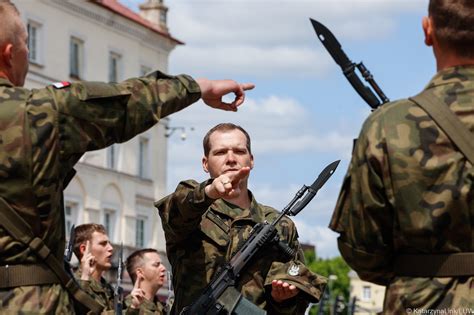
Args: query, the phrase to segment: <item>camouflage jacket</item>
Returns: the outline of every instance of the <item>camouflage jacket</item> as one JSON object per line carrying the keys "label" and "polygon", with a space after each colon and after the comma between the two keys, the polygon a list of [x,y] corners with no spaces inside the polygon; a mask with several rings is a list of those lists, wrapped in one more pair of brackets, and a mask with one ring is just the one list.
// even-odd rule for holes
{"label": "camouflage jacket", "polygon": [[[329,227],[340,234],[338,243],[341,254],[362,279],[387,286],[385,312],[392,314],[404,313],[407,308],[422,308],[426,309],[472,307],[474,303],[474,277],[440,277],[426,278],[394,276],[393,261],[400,254],[429,254],[467,252],[474,252],[474,168],[426,113],[420,107],[408,100],[402,100],[380,106],[365,122],[354,150],[352,160],[347,174]],[[445,69],[436,74],[426,88],[432,91],[460,118],[464,125],[474,133],[474,66]]]}
{"label": "camouflage jacket", "polygon": [[[172,267],[173,277],[173,286],[175,290],[175,299],[172,310],[172,314],[176,314],[197,299],[211,280],[219,266],[228,261],[248,237],[253,226],[266,220],[271,223],[279,213],[274,209],[257,203],[251,195],[251,205],[249,209],[242,209],[221,199],[215,200],[208,198],[204,192],[204,188],[210,181],[199,184],[194,181],[184,181],[179,184],[175,192],[159,201],[155,205],[159,210],[166,238],[167,254]],[[261,253],[255,261],[250,263],[241,273],[237,288],[246,298],[261,308],[266,309],[269,314],[302,314],[311,298],[317,302],[324,287],[325,280],[315,275],[310,281],[310,295],[304,287],[301,293],[296,297],[278,305],[271,299],[271,279],[286,279],[288,268],[281,268],[282,264],[289,263],[278,250],[272,248],[270,252]],[[298,235],[294,224],[288,217],[284,217],[278,224],[277,229],[281,240],[298,251],[295,262],[304,260],[303,254],[297,239]],[[273,267],[274,262],[279,264]]]}
{"label": "camouflage jacket", "polygon": [[[159,119],[179,110],[196,101],[200,96],[199,85],[188,76],[171,77],[156,71],[146,76],[114,84],[94,82],[76,82],[62,88],[49,87],[32,90],[13,86],[8,80],[0,79],[0,196],[13,207],[30,226],[34,234],[42,238],[55,256],[62,261],[65,243],[65,234],[62,195],[65,184],[65,180],[75,164],[86,151],[100,149],[117,142],[124,142],[154,125]],[[31,264],[38,263],[37,257],[30,250],[14,239],[0,225],[0,265]]]}
{"label": "camouflage jacket", "polygon": [[161,315],[166,314],[165,307],[165,305],[161,302],[157,300],[153,301],[150,301],[146,299],[144,300],[139,309],[134,309],[129,306],[132,304],[132,297],[133,296],[129,295],[125,298],[124,302],[127,309],[126,314],[129,315]]}
{"label": "camouflage jacket", "polygon": [[105,311],[110,310],[114,310],[114,289],[110,283],[105,280],[102,276],[99,282],[94,279],[86,280],[81,280],[81,271],[79,268],[74,275],[81,288],[97,301],[98,303],[102,305]]}

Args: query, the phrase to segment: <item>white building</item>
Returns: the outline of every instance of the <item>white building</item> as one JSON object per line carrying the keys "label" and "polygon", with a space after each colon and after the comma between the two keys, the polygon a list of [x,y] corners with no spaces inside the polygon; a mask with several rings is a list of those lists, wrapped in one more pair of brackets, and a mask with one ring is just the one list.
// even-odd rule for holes
{"label": "white building", "polygon": [[[139,76],[156,69],[167,72],[169,54],[176,46],[183,43],[171,36],[166,25],[166,8],[161,0],[149,0],[141,6],[140,14],[135,13],[115,0],[14,0],[29,31],[30,67],[25,86],[31,88],[43,87],[53,82],[81,80],[96,81],[120,81],[127,78]],[[165,244],[161,223],[153,202],[164,196],[166,185],[167,143],[165,136],[168,120],[164,119],[158,125],[139,136],[123,144],[115,145],[103,150],[87,153],[76,166],[77,174],[65,191],[66,228],[68,232],[71,225],[93,222],[105,225],[114,244],[123,243],[126,248],[124,256],[135,247],[152,247],[164,252]]]}
{"label": "white building", "polygon": [[350,298],[351,302],[354,297],[358,298],[357,299],[356,306],[354,314],[372,314],[374,315],[382,312],[385,293],[385,287],[361,280],[355,271],[351,270],[349,273],[350,283]]}

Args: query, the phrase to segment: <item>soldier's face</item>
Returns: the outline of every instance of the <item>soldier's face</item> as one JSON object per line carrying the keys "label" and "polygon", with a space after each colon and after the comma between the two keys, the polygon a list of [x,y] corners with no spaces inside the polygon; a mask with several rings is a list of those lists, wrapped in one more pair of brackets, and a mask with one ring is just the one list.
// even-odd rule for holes
{"label": "soldier's face", "polygon": [[91,242],[91,253],[94,257],[98,269],[107,270],[111,268],[112,263],[111,261],[113,252],[113,248],[111,244],[107,235],[96,231],[94,231],[92,235]]}
{"label": "soldier's face", "polygon": [[247,140],[244,134],[238,129],[223,132],[217,131],[211,134],[209,139],[210,147],[209,155],[204,157],[202,162],[204,171],[208,172],[212,178],[216,178],[225,173],[239,170],[240,168],[248,166],[248,167],[253,168],[254,163],[253,156],[247,149]]}
{"label": "soldier's face", "polygon": [[144,254],[144,263],[142,268],[141,266],[141,273],[143,277],[143,280],[148,282],[157,290],[162,287],[166,279],[166,267],[162,263],[159,254],[153,252],[149,252]]}

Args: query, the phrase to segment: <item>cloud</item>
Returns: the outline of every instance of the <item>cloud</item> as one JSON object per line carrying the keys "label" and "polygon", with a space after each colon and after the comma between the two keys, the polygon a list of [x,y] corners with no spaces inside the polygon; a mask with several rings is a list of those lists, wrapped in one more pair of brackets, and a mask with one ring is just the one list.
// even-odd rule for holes
{"label": "cloud", "polygon": [[217,43],[222,44],[239,42],[257,45],[272,45],[286,43],[306,42],[308,34],[315,35],[309,24],[309,17],[320,20],[329,25],[343,38],[355,37],[359,40],[364,40],[386,35],[393,31],[395,24],[395,15],[404,12],[418,11],[426,8],[427,1],[397,0],[338,0],[235,0],[231,1],[209,0],[202,1],[196,0],[174,0],[166,4],[170,6],[169,17],[169,23],[171,31],[178,36],[182,34],[187,37],[187,41],[191,44],[202,43]]}
{"label": "cloud", "polygon": [[338,234],[332,231],[325,226],[316,226],[312,224],[298,218],[295,218],[294,221],[297,227],[300,238],[300,242],[307,243],[311,244],[316,246],[316,253],[318,257],[325,258],[340,256],[339,252],[337,248],[337,238]]}
{"label": "cloud", "polygon": [[[256,0],[175,0],[164,2],[168,7],[168,26],[174,36],[186,42],[186,46],[178,47],[171,55],[170,61],[172,72],[183,72],[208,76],[219,76],[227,74],[263,77],[282,75],[293,77],[322,77],[328,73],[333,62],[317,39],[309,21],[311,16],[327,25],[342,42],[351,41],[365,41],[389,37],[397,28],[396,19],[398,14],[409,12],[421,12],[426,9],[427,0],[419,1],[405,0]],[[125,0],[121,1],[136,9],[139,0]]]}
{"label": "cloud", "polygon": [[223,45],[221,42],[219,45],[201,45],[177,48],[171,55],[170,62],[174,67],[174,72],[198,73],[201,75],[216,75],[220,74],[217,69],[225,69],[225,73],[231,73],[234,75],[249,75],[249,73],[263,77],[273,77],[278,73],[285,73],[290,74],[295,77],[305,77],[316,74],[321,75],[328,72],[333,63],[328,54],[320,50],[319,51],[313,48],[303,47],[278,46],[268,47],[234,44]]}
{"label": "cloud", "polygon": [[189,152],[199,152],[199,157],[202,153],[201,141],[205,133],[216,124],[229,121],[243,126],[251,134],[253,145],[253,153],[261,155],[279,153],[326,152],[336,152],[341,156],[348,158],[351,150],[353,134],[360,127],[354,123],[353,129],[349,128],[345,120],[336,121],[331,125],[340,127],[330,131],[318,129],[319,123],[303,105],[293,98],[270,95],[259,99],[247,99],[246,104],[239,109],[239,114],[213,110],[202,104],[196,104],[172,117],[170,124],[180,126],[193,126],[195,131],[188,134],[188,140],[184,143],[176,138],[171,138],[173,144],[170,148],[170,160],[175,162],[175,156],[178,161],[189,160],[191,155]]}

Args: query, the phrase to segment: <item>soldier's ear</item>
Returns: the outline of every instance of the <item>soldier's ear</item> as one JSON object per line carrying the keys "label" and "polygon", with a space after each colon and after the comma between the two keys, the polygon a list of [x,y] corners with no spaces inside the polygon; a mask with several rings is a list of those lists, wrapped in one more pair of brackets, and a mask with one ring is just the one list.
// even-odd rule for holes
{"label": "soldier's ear", "polygon": [[422,26],[425,38],[424,41],[427,46],[432,46],[433,44],[433,38],[434,34],[433,23],[432,19],[429,17],[423,17],[422,22]]}
{"label": "soldier's ear", "polygon": [[84,244],[80,244],[79,249],[79,250],[81,254],[81,256],[84,255],[86,248],[86,244],[82,243]]}
{"label": "soldier's ear", "polygon": [[1,64],[8,68],[11,68],[12,64],[13,50],[13,46],[11,43],[7,43],[6,45],[2,47],[1,55],[2,61],[1,59]]}
{"label": "soldier's ear", "polygon": [[253,154],[250,155],[251,161],[250,168],[253,169],[254,165],[254,159]]}
{"label": "soldier's ear", "polygon": [[208,166],[208,160],[206,156],[203,156],[202,161],[203,170],[207,173],[209,173]]}

